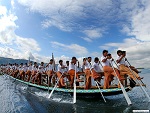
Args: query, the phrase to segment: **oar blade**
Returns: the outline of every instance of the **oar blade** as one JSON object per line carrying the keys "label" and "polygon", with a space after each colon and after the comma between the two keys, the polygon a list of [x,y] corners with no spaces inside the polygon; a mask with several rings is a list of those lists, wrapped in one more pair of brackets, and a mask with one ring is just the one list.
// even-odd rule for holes
{"label": "oar blade", "polygon": [[125,98],[128,104],[128,105],[132,105],[132,103],[129,97],[122,84],[120,83],[121,88]]}
{"label": "oar blade", "polygon": [[74,105],[76,102],[76,83],[74,81],[74,91],[73,98],[74,96],[73,101]]}
{"label": "oar blade", "polygon": [[54,89],[53,89],[49,95],[48,98],[50,99],[53,93]]}

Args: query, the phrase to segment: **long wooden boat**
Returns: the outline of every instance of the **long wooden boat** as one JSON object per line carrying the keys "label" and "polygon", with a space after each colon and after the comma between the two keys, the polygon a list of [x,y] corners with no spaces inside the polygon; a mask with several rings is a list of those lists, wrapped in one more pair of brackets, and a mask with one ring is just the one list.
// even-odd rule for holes
{"label": "long wooden boat", "polygon": [[[82,89],[77,87],[76,92],[77,96],[80,97],[101,97],[100,90],[104,96],[108,96],[122,94],[122,92],[121,88],[115,88],[105,89],[101,89],[99,90],[98,88],[88,89],[89,90]],[[15,77],[9,76],[14,80],[20,82],[29,86],[38,88],[44,90],[48,90],[50,91],[54,88],[52,87],[45,86],[43,85],[39,85],[28,82],[18,79],[14,78]],[[56,88],[55,91],[56,92],[68,93],[72,95],[73,95],[74,90],[73,89],[63,88]],[[125,89],[127,93],[130,89],[128,88],[130,87],[127,87]]]}

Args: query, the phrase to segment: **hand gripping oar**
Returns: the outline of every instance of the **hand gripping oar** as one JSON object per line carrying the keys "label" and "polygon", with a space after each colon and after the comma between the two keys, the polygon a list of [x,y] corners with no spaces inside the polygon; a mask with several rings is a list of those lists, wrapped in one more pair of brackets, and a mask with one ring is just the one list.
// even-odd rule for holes
{"label": "hand gripping oar", "polygon": [[73,98],[73,102],[75,105],[76,101],[76,63],[75,66],[75,70],[74,83],[74,87]]}
{"label": "hand gripping oar", "polygon": [[[105,103],[106,103],[106,101],[100,88],[97,81],[94,80],[96,84],[97,85],[101,95]],[[91,73],[93,74],[92,70],[90,68]]]}
{"label": "hand gripping oar", "polygon": [[131,68],[127,65],[129,69],[133,75],[136,79],[137,82],[140,86],[144,93],[148,99],[148,102],[150,102],[150,98],[148,94],[143,87],[133,72],[133,70],[131,70]]}
{"label": "hand gripping oar", "polygon": [[48,97],[49,99],[52,95],[54,91],[57,86],[57,85],[59,82],[62,76],[62,74],[57,81],[57,82],[54,87],[50,94],[49,95]]}
{"label": "hand gripping oar", "polygon": [[129,106],[130,105],[132,104],[130,99],[127,93],[124,88],[119,79],[113,66],[112,61],[110,61],[110,63],[116,76],[118,81],[120,85],[125,98]]}

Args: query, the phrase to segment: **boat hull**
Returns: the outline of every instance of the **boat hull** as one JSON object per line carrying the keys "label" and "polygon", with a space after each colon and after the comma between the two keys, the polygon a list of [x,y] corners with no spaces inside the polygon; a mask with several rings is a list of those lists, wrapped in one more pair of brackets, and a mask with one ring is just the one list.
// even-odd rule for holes
{"label": "boat hull", "polygon": [[[111,89],[99,89],[101,90],[97,89],[90,89],[86,90],[82,89],[76,89],[76,95],[79,97],[86,97],[84,96],[88,97],[86,96],[91,97],[101,97],[101,95],[100,90],[104,96],[110,96],[115,95],[122,94],[122,90],[119,88],[113,88]],[[10,77],[16,81],[20,82],[27,85],[31,87],[35,87],[43,90],[49,90],[49,91],[53,90],[53,87],[49,87],[41,85],[39,85],[28,82],[23,81],[19,79],[16,79],[10,76]],[[74,90],[73,89],[61,88],[55,88],[55,92],[59,92],[66,93],[73,95]],[[124,89],[128,92],[130,89],[127,87]]]}

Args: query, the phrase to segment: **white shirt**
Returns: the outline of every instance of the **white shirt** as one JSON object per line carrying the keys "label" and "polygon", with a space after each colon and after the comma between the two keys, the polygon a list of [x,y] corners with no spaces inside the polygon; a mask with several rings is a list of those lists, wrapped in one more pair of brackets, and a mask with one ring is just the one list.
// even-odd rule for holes
{"label": "white shirt", "polygon": [[96,72],[102,72],[101,67],[100,69],[99,63],[95,63],[95,61],[92,67]]}
{"label": "white shirt", "polygon": [[37,67],[33,65],[32,67],[32,71],[37,71]]}
{"label": "white shirt", "polygon": [[54,70],[54,68],[53,64],[49,64],[47,68],[48,71],[51,70],[49,71]]}
{"label": "white shirt", "polygon": [[41,73],[45,72],[45,67],[40,65],[39,64],[38,71]]}
{"label": "white shirt", "polygon": [[[119,61],[118,66],[120,66],[122,64],[126,66],[127,66],[127,64],[125,60],[125,58],[122,58],[120,62]],[[117,60],[118,60],[123,56],[121,55],[122,56],[118,56]]]}
{"label": "white shirt", "polygon": [[101,58],[101,62],[102,66],[110,66],[110,63],[108,59],[107,58],[106,62],[102,62],[103,59],[106,59],[106,57],[102,56]]}
{"label": "white shirt", "polygon": [[32,66],[31,64],[28,68],[29,71],[32,71]]}
{"label": "white shirt", "polygon": [[25,73],[26,72],[28,67],[25,65],[23,65],[22,69]]}
{"label": "white shirt", "polygon": [[66,72],[68,72],[69,68],[70,67],[66,65],[65,68],[66,66],[65,71]]}
{"label": "white shirt", "polygon": [[76,65],[70,62],[69,65],[69,70],[73,69],[74,71],[76,68],[76,72],[78,72],[78,69]]}
{"label": "white shirt", "polygon": [[8,68],[11,70],[13,70],[13,67],[11,66]]}
{"label": "white shirt", "polygon": [[18,69],[19,71],[23,69],[23,66],[20,65]]}
{"label": "white shirt", "polygon": [[91,66],[90,62],[86,61],[85,65],[84,66],[85,69],[91,69],[92,68],[92,64]]}
{"label": "white shirt", "polygon": [[62,66],[66,66],[64,65],[61,66],[60,63],[57,68],[59,72],[64,73],[65,72],[65,68],[62,68]]}

